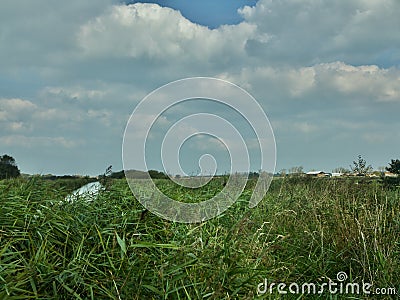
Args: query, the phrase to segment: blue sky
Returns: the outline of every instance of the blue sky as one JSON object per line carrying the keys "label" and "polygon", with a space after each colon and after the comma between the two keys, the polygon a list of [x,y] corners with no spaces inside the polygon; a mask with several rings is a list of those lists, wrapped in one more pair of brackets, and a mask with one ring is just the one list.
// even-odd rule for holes
{"label": "blue sky", "polygon": [[216,1],[210,0],[197,1],[177,0],[165,0],[163,1],[124,1],[128,4],[140,2],[145,3],[155,3],[164,7],[169,7],[180,11],[184,17],[195,23],[210,27],[211,28],[216,28],[222,25],[239,23],[244,19],[238,14],[237,10],[245,5],[250,6],[254,6],[257,1],[253,0],[220,0]]}
{"label": "blue sky", "polygon": [[[0,155],[7,153],[15,158],[23,173],[81,174],[98,175],[110,164],[117,170],[122,169],[122,144],[125,127],[134,108],[150,92],[169,82],[189,77],[204,76],[227,80],[241,87],[254,96],[268,116],[275,134],[277,150],[277,171],[303,165],[305,171],[313,169],[331,171],[336,167],[348,167],[360,153],[375,169],[400,156],[400,118],[400,38],[398,33],[400,2],[396,0],[377,0],[319,1],[315,0],[203,1],[167,1],[155,3],[123,3],[119,0],[59,1],[40,0],[19,2],[6,0],[1,3],[0,14]],[[200,101],[194,106],[177,107],[164,113],[152,135],[159,136],[180,117],[195,111],[219,113],[241,128],[241,122],[225,109]],[[186,146],[182,161],[188,173],[197,171],[200,148],[219,157],[225,153],[213,139],[205,140],[201,138]],[[229,167],[225,157],[217,168],[222,172]],[[148,112],[139,117],[145,121],[155,117]],[[154,167],[162,168],[156,156],[151,162]],[[182,131],[188,133],[200,129],[194,126]]]}

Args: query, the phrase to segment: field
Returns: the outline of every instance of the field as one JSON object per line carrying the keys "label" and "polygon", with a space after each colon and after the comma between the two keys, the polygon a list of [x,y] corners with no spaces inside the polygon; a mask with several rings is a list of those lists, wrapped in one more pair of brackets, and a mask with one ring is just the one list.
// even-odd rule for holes
{"label": "field", "polygon": [[[269,283],[323,283],[332,280],[338,282],[336,277],[339,272],[345,272],[349,278],[345,282],[366,282],[381,288],[394,288],[400,293],[400,188],[383,186],[377,181],[368,182],[356,179],[316,179],[288,178],[274,179],[266,196],[257,208],[249,209],[248,203],[255,182],[251,179],[239,200],[227,211],[219,217],[200,224],[182,224],[166,221],[146,211],[134,198],[125,180],[113,180],[95,202],[62,203],[63,198],[74,189],[62,182],[30,179],[0,180],[0,299],[252,299],[256,298],[275,299],[299,299],[303,298],[334,299],[365,299],[367,295],[330,294],[326,291],[322,295],[278,294],[276,287],[271,293],[257,295],[257,287],[267,279]],[[204,188],[192,190],[177,187],[167,180],[158,180],[158,187],[176,199],[206,200],[222,189],[222,182],[216,178]],[[379,299],[392,299],[400,296],[370,296]]]}

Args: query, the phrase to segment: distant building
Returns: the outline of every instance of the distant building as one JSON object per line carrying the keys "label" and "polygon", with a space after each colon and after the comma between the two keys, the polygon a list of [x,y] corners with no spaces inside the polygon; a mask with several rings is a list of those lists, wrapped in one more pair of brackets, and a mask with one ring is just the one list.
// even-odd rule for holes
{"label": "distant building", "polygon": [[338,177],[343,176],[343,173],[334,172],[330,174],[332,175],[330,176],[334,177]]}
{"label": "distant building", "polygon": [[396,177],[399,175],[389,172],[385,172],[384,175],[386,177]]}
{"label": "distant building", "polygon": [[311,172],[307,172],[306,175],[310,177],[329,177],[333,175],[330,173],[326,173],[322,171],[309,171]]}

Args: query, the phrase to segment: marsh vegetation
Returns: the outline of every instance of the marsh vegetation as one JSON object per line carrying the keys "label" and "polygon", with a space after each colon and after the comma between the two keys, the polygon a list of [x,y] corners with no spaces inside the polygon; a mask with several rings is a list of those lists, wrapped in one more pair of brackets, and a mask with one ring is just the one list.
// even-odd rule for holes
{"label": "marsh vegetation", "polygon": [[[355,184],[356,179],[298,178],[282,178],[273,180],[269,191],[257,208],[249,209],[248,204],[256,179],[250,180],[238,201],[222,215],[207,222],[196,224],[183,224],[166,221],[146,211],[134,198],[125,180],[112,180],[105,191],[101,191],[95,202],[76,201],[72,204],[62,200],[73,190],[58,181],[49,181],[33,178],[29,180],[13,179],[0,181],[0,299],[223,299],[252,299],[257,297],[257,285],[266,278],[271,282],[320,282],[335,278],[338,271],[346,272],[352,282],[370,282],[376,287],[394,287],[400,291],[400,188],[385,186],[376,181]],[[190,198],[194,201],[202,201],[211,197],[221,189],[221,179],[215,179],[201,189],[175,188],[169,180],[159,179],[156,185],[176,200]],[[273,299],[280,298],[278,294],[261,296]],[[325,294],[321,298],[329,298],[333,295]]]}

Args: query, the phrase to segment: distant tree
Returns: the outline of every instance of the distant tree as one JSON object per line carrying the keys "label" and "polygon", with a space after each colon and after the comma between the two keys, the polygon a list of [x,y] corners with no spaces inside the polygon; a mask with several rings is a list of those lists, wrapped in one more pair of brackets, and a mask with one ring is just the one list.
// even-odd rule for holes
{"label": "distant tree", "polygon": [[0,156],[0,180],[2,179],[11,178],[15,178],[20,176],[20,171],[17,166],[14,158],[6,154],[2,156]]}
{"label": "distant tree", "polygon": [[355,161],[353,161],[353,165],[350,165],[350,167],[353,173],[362,174],[364,175],[369,173],[372,172],[373,169],[371,165],[367,165],[367,163],[365,159],[363,159],[361,155],[358,155],[358,159]]}
{"label": "distant tree", "polygon": [[400,160],[398,159],[394,160],[393,158],[389,164],[389,167],[386,167],[386,170],[392,173],[396,174],[400,174]]}
{"label": "distant tree", "polygon": [[16,166],[16,163],[14,158],[6,154],[2,155],[4,156],[0,156],[0,162],[4,164],[13,165],[11,166]]}
{"label": "distant tree", "polygon": [[347,174],[350,173],[350,170],[346,168],[342,167],[337,167],[339,168],[336,168],[332,171],[335,173]]}
{"label": "distant tree", "polygon": [[259,173],[257,172],[249,172],[248,176],[249,180],[251,178],[258,178],[259,177]]}
{"label": "distant tree", "polygon": [[303,173],[303,167],[301,166],[296,166],[294,167],[293,167],[289,169],[289,173],[293,175],[299,175]]}
{"label": "distant tree", "polygon": [[125,178],[125,174],[123,170],[116,172],[112,172],[112,175],[111,173],[110,178],[117,179],[121,179]]}
{"label": "distant tree", "polygon": [[165,173],[157,171],[158,170],[149,170],[148,173],[152,179],[168,179],[169,177]]}

